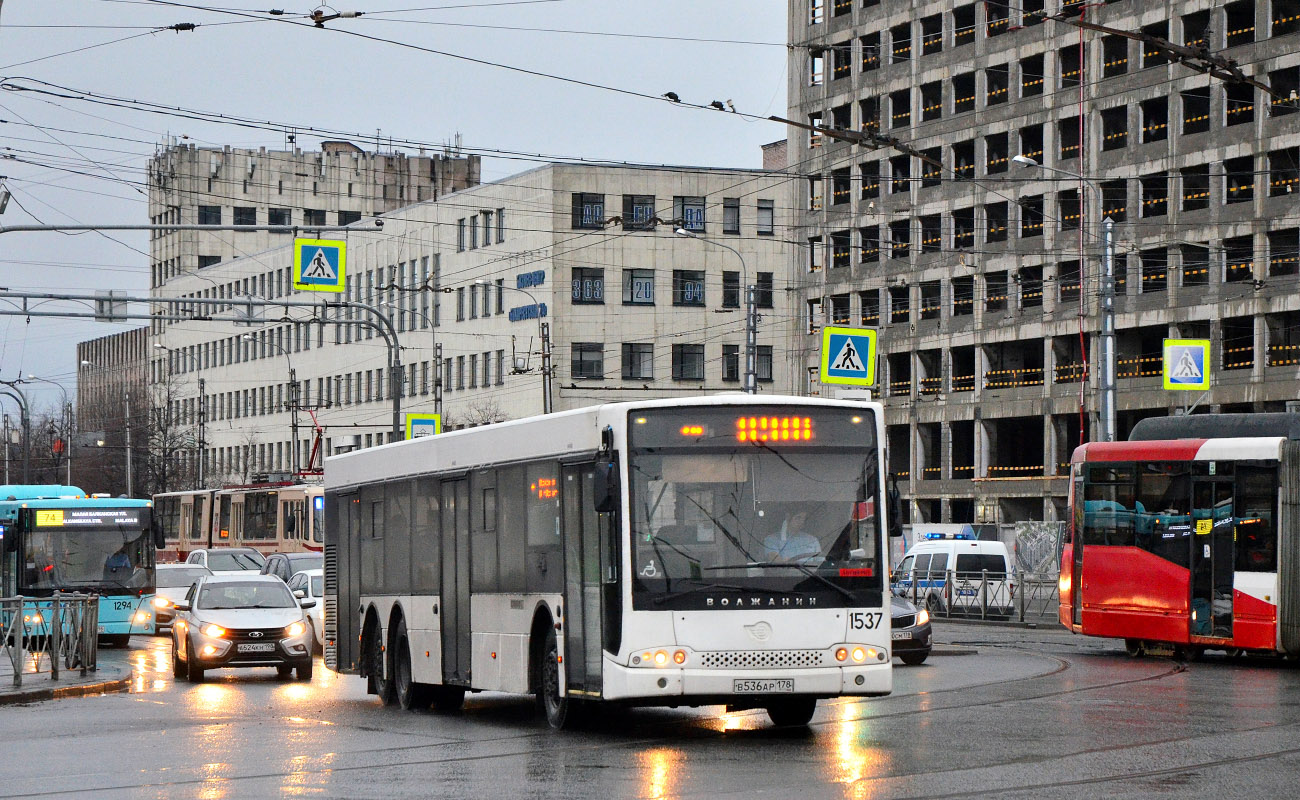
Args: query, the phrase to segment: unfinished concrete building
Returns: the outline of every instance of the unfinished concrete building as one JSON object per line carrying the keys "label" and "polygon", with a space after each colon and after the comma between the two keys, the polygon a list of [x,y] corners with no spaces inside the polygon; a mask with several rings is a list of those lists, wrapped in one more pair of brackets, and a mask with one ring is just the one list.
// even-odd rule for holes
{"label": "unfinished concrete building", "polygon": [[[796,239],[803,245],[794,274],[806,317],[793,342],[808,366],[807,392],[833,394],[815,382],[820,326],[830,324],[880,328],[879,391],[886,403],[891,471],[899,475],[912,522],[1002,522],[1063,518],[1070,452],[1098,430],[1099,204],[1116,225],[1118,439],[1141,417],[1172,414],[1200,396],[1161,389],[1162,339],[1187,338],[1212,340],[1212,388],[1195,411],[1283,411],[1296,397],[1300,370],[1300,299],[1297,276],[1300,229],[1300,3],[1296,0],[1200,0],[1090,3],[1032,0],[1010,3],[927,0],[794,0],[790,6],[790,117],[799,122],[895,137],[925,157],[886,146],[877,149],[792,127],[788,171],[803,175]],[[1119,31],[1142,33],[1229,57],[1271,91],[1198,73],[1154,44],[1046,18],[1059,12]],[[1016,164],[1022,155],[1042,166]]]}

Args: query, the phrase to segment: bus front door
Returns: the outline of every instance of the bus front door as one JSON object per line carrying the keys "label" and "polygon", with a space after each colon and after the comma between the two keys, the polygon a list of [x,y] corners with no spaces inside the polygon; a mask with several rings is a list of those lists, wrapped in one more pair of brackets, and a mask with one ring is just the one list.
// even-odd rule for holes
{"label": "bus front door", "polygon": [[566,685],[571,695],[598,697],[602,694],[602,589],[601,548],[603,516],[595,511],[593,493],[594,463],[563,466],[562,480],[565,575],[565,602],[563,623]]}
{"label": "bus front door", "polygon": [[468,479],[442,480],[441,530],[442,535],[441,611],[440,615],[443,650],[443,680],[446,684],[469,686],[471,679],[472,644],[470,610],[470,520]]}
{"label": "bus front door", "polygon": [[1193,636],[1227,638],[1233,637],[1234,518],[1232,478],[1196,479],[1193,484],[1193,536],[1190,566],[1191,598],[1190,631]]}

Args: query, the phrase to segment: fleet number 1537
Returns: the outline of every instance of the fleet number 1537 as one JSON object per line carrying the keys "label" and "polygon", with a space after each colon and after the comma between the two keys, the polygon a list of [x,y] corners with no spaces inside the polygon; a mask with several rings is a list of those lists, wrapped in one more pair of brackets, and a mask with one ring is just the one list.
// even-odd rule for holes
{"label": "fleet number 1537", "polygon": [[850,628],[856,630],[871,630],[875,629],[879,626],[883,616],[882,612],[851,612],[849,619]]}

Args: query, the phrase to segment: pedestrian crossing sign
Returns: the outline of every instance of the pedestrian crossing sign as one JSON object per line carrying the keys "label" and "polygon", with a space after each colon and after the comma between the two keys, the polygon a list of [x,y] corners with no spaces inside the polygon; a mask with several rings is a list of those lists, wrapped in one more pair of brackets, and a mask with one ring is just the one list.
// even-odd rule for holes
{"label": "pedestrian crossing sign", "polygon": [[1165,339],[1163,349],[1163,388],[1167,390],[1208,390],[1210,386],[1210,340]]}
{"label": "pedestrian crossing sign", "polygon": [[441,434],[441,415],[433,413],[407,413],[406,418],[406,440]]}
{"label": "pedestrian crossing sign", "polygon": [[294,288],[299,290],[342,293],[345,289],[346,242],[338,240],[324,240],[299,238],[294,240]]}
{"label": "pedestrian crossing sign", "polygon": [[821,383],[860,386],[874,386],[876,377],[877,331],[872,329],[837,327],[824,327],[823,331],[820,376]]}

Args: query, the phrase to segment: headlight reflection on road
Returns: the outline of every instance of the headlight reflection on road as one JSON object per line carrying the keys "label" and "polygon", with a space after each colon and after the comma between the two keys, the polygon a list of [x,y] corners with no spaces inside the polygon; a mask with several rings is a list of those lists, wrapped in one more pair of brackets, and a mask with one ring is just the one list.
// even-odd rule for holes
{"label": "headlight reflection on road", "polygon": [[638,755],[642,780],[642,789],[638,796],[652,800],[658,800],[675,795],[674,787],[677,769],[682,757],[681,751],[670,748],[656,748]]}
{"label": "headlight reflection on road", "polygon": [[831,757],[831,775],[834,782],[846,784],[849,790],[846,796],[852,800],[864,800],[877,796],[873,779],[883,776],[888,765],[888,754],[880,748],[862,743],[870,740],[869,722],[859,717],[863,710],[858,703],[843,703],[835,709],[836,721],[833,728],[834,748]]}

